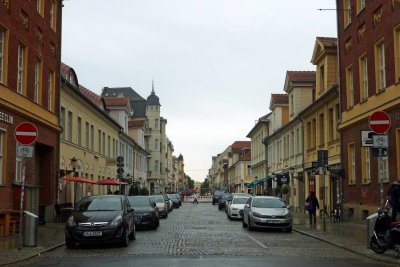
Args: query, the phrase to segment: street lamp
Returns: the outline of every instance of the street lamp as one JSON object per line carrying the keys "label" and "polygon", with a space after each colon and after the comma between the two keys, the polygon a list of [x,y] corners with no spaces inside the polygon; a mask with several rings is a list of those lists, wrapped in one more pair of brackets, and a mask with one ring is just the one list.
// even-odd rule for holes
{"label": "street lamp", "polygon": [[73,170],[73,176],[77,176],[75,170],[76,172],[76,170],[78,166],[78,159],[77,159],[74,157],[73,157],[70,159],[70,163]]}

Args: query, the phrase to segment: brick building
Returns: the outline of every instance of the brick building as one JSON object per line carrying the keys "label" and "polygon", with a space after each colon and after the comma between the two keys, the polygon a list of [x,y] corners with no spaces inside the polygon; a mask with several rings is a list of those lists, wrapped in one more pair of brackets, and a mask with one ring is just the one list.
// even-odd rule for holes
{"label": "brick building", "polygon": [[[344,171],[344,190],[343,194],[344,208],[344,216],[354,220],[361,220],[374,212],[386,195],[391,182],[400,178],[399,168],[400,124],[400,2],[383,0],[368,1],[362,0],[337,0],[338,20],[338,37],[339,53],[341,120],[339,126],[342,141],[341,154],[341,160]],[[363,146],[361,138],[363,132],[370,131],[368,123],[369,116],[376,111],[384,111],[391,117],[391,127],[388,132],[389,142],[388,155],[382,157],[382,162],[374,155],[372,146]],[[380,163],[382,163],[383,194],[381,195]]]}
{"label": "brick building", "polygon": [[[39,214],[39,206],[52,208],[56,198],[56,182],[59,153],[59,135],[60,131],[58,114],[59,110],[59,81],[61,50],[61,19],[62,5],[61,1],[51,0],[15,0],[11,1],[0,0],[0,209],[10,209],[19,210],[20,204],[21,187],[24,176],[23,172],[25,163],[25,196],[24,209]],[[38,128],[38,137],[33,146],[33,157],[25,158],[18,157],[16,152],[17,144],[14,135],[15,128],[22,122],[30,122]]]}

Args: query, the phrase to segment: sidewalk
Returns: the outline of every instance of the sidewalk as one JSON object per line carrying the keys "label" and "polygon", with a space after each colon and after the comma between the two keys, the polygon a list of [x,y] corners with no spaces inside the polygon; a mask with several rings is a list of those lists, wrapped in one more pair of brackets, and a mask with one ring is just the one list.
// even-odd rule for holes
{"label": "sidewalk", "polygon": [[[44,225],[39,225],[38,230],[37,247],[25,247],[21,245],[21,249],[18,249],[20,246],[18,233],[16,236],[0,237],[0,266],[8,265],[31,258],[37,255],[53,249],[58,247],[64,245],[64,223],[47,223]],[[20,241],[23,243],[23,240]]]}
{"label": "sidewalk", "polygon": [[[345,222],[335,223],[326,218],[325,231],[324,230],[322,218],[317,218],[317,224],[311,227],[308,221],[308,214],[301,212],[293,212],[293,231],[309,236],[353,252],[365,257],[383,262],[400,266],[400,259],[396,258],[397,253],[393,250],[389,250],[380,255],[367,248],[367,228],[365,224]],[[39,225],[38,232],[37,247],[23,247],[19,250],[19,239],[18,235],[14,237],[4,237],[0,238],[0,266],[3,266],[25,260],[58,247],[64,245],[64,223],[47,223],[44,225]]]}
{"label": "sidewalk", "polygon": [[324,227],[323,219],[318,217],[316,225],[310,226],[308,214],[304,212],[293,212],[293,230],[297,232],[320,240],[342,248],[368,258],[373,259],[398,266],[400,266],[400,258],[397,258],[397,252],[393,250],[388,250],[383,254],[377,254],[372,250],[367,248],[367,225],[361,223],[343,222],[335,223],[328,218],[325,221],[325,232]]}

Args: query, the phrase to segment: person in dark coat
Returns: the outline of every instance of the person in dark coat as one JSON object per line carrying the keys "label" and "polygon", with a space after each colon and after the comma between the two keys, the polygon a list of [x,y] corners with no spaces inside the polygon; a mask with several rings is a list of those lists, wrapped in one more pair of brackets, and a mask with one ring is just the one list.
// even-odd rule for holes
{"label": "person in dark coat", "polygon": [[391,219],[392,221],[396,221],[397,213],[399,213],[400,211],[400,183],[397,181],[393,183],[387,195],[387,198],[390,205],[392,209]]}
{"label": "person in dark coat", "polygon": [[313,221],[315,225],[316,223],[316,209],[319,209],[319,203],[317,198],[315,194],[315,192],[311,191],[309,196],[306,199],[306,208],[308,211],[310,224],[311,226]]}

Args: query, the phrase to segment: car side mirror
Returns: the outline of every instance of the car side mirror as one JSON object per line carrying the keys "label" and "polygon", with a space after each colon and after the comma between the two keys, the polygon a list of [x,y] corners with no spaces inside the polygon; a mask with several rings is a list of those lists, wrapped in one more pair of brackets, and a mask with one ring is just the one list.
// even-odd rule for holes
{"label": "car side mirror", "polygon": [[244,208],[245,207],[246,208],[250,208],[249,204],[245,204]]}
{"label": "car side mirror", "polygon": [[286,208],[289,209],[290,209],[290,205],[287,205]]}

